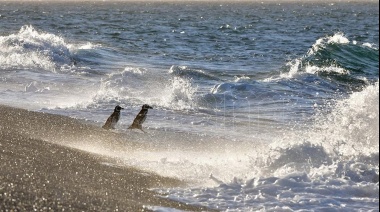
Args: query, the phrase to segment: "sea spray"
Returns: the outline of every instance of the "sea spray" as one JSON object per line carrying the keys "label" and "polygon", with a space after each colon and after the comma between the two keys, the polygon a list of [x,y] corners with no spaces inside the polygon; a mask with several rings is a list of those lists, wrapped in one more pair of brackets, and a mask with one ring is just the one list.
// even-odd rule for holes
{"label": "sea spray", "polygon": [[340,155],[355,155],[362,154],[367,155],[378,151],[379,143],[379,82],[377,82],[372,85],[367,86],[363,91],[351,94],[349,98],[344,100],[338,101],[331,112],[325,116],[319,115],[316,119],[316,129],[322,137],[317,139],[329,140],[330,145],[336,145],[335,152]]}
{"label": "sea spray", "polygon": [[194,109],[196,106],[195,94],[197,89],[193,84],[191,78],[184,78],[175,76],[161,75],[156,75],[150,71],[142,68],[127,67],[121,71],[115,71],[102,79],[98,90],[89,104],[96,105],[96,104],[101,105],[107,104],[108,105],[116,104],[137,105],[147,103],[156,106],[173,110]]}
{"label": "sea spray", "polygon": [[327,45],[336,44],[346,44],[350,43],[349,39],[346,38],[344,34],[345,33],[339,32],[337,33],[336,33],[332,36],[327,36],[319,39],[313,44],[312,48],[308,51],[307,55],[310,56],[317,54],[320,50],[326,48]]}
{"label": "sea spray", "polygon": [[[82,2],[80,7],[74,2],[52,2],[48,4],[33,2],[6,2],[1,4],[0,59],[9,58],[0,62],[0,103],[73,117],[100,128],[118,103],[126,107],[116,129],[107,133],[120,136],[119,141],[103,139],[95,134],[63,141],[62,144],[98,155],[101,164],[104,157],[113,157],[112,165],[133,167],[182,180],[188,184],[183,188],[162,188],[162,196],[189,204],[202,204],[221,211],[377,211],[379,206],[377,135],[376,117],[378,102],[365,93],[378,81],[379,59],[378,45],[379,31],[379,11],[377,2],[345,2],[273,3],[267,2],[211,3],[160,3],[148,4],[136,2],[124,3]],[[144,103],[150,104],[155,108],[149,111],[144,127],[147,134],[127,129]],[[22,46],[20,28],[31,25],[35,32],[24,32],[37,38],[25,36],[28,46]],[[14,47],[8,42],[12,36],[16,37]],[[366,103],[375,101],[374,108]],[[49,34],[54,40],[44,39]],[[362,103],[354,106],[353,102]]]}
{"label": "sea spray", "polygon": [[[378,164],[379,160],[378,119],[379,98],[378,97],[379,87],[378,82],[367,87],[363,91],[351,94],[349,98],[341,100],[335,103],[332,110],[328,113],[323,112],[316,114],[314,123],[311,128],[284,132],[283,136],[274,139],[269,147],[257,146],[258,151],[252,150],[252,154],[257,154],[251,158],[253,176],[247,178],[247,170],[239,169],[236,163],[240,163],[244,161],[231,163],[229,169],[234,169],[236,174],[230,181],[221,176],[210,174],[210,180],[218,186],[204,188],[156,190],[166,198],[175,199],[181,197],[182,201],[194,203],[218,209],[230,211],[287,210],[305,207],[311,207],[321,210],[333,209],[342,210],[360,208],[359,204],[366,204],[370,207],[376,207],[376,202],[370,200],[378,197],[379,168]],[[232,202],[226,207],[224,202]],[[354,196],[359,198],[350,199]]]}
{"label": "sea spray", "polygon": [[1,54],[0,55],[0,67],[17,68],[40,68],[49,71],[56,72],[60,65],[71,64],[71,55],[67,44],[62,37],[53,34],[37,31],[32,25],[24,25],[18,33],[7,36],[0,37]]}

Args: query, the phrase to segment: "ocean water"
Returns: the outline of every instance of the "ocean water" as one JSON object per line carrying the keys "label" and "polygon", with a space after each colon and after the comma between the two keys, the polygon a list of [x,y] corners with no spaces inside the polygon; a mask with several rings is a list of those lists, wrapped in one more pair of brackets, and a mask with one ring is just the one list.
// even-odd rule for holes
{"label": "ocean water", "polygon": [[[378,1],[336,2],[187,2],[0,2],[0,103],[32,110],[64,115],[102,126],[117,104],[126,107],[114,132],[124,134],[126,138],[152,147],[128,152],[97,142],[93,145],[77,143],[71,146],[87,151],[117,158],[120,165],[133,166],[160,174],[185,180],[189,184],[184,188],[154,188],[161,196],[189,204],[202,205],[223,211],[379,211],[379,5]],[[150,104],[154,109],[150,110],[144,126],[147,133],[127,129],[143,104]],[[149,209],[156,211],[177,211],[148,204]]]}

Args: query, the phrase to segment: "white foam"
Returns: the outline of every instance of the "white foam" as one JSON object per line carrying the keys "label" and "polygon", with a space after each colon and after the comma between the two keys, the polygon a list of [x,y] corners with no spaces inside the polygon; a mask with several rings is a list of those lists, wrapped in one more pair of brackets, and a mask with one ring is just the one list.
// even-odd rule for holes
{"label": "white foam", "polygon": [[[377,210],[379,201],[379,170],[378,163],[379,151],[379,83],[377,82],[360,92],[354,93],[348,98],[335,103],[333,109],[328,113],[322,112],[316,116],[314,125],[310,128],[284,132],[281,137],[276,137],[270,145],[265,147],[258,144],[255,148],[246,146],[244,151],[238,152],[234,149],[227,153],[219,155],[212,153],[203,153],[217,161],[222,161],[226,158],[232,158],[227,162],[229,168],[223,167],[222,163],[208,162],[207,170],[215,170],[210,176],[210,180],[219,186],[213,187],[199,187],[187,189],[157,189],[164,197],[209,207],[223,211],[255,211],[259,210],[270,211],[326,210],[360,210],[364,204],[368,210]],[[178,164],[183,169],[192,171],[194,176],[200,171],[184,163]],[[240,157],[231,157],[234,153],[240,153]],[[194,166],[202,164],[192,160]],[[174,167],[166,166],[164,173],[168,173],[166,170]],[[205,177],[199,175],[188,178]],[[243,159],[246,153],[248,161]],[[232,177],[225,173],[234,173]],[[176,154],[176,158],[184,157]],[[216,172],[217,167],[221,170]],[[182,174],[187,172],[181,170]],[[252,154],[247,153],[251,150]]]}
{"label": "white foam", "polygon": [[[74,50],[77,49],[85,50],[94,49],[102,46],[100,45],[102,44],[94,44],[90,42],[88,42],[84,44],[80,44],[75,47]],[[74,47],[70,48],[71,49]]]}
{"label": "white foam", "polygon": [[[350,73],[349,71],[343,68],[339,67],[335,65],[319,67],[317,66],[308,64],[308,63],[304,64],[303,62],[305,58],[312,56],[317,52],[324,48],[329,44],[346,44],[350,43],[343,33],[339,32],[332,36],[328,36],[318,39],[308,51],[308,52],[305,56],[289,61],[286,65],[289,69],[289,71],[285,73],[282,73],[278,76],[273,76],[263,80],[264,82],[268,82],[277,81],[283,79],[290,79],[295,77],[301,74],[307,73],[308,74],[318,74],[322,72],[333,73],[344,75],[349,75]],[[355,44],[355,40],[353,43]]]}
{"label": "white foam", "polygon": [[235,76],[234,82],[240,82],[238,83],[244,82],[242,83],[246,82],[250,82],[252,79],[250,77],[246,76],[239,76],[241,77]]}
{"label": "white foam", "polygon": [[171,109],[173,110],[192,109],[196,107],[195,94],[197,91],[197,87],[193,85],[191,79],[175,76],[165,75],[154,73],[150,70],[138,68],[127,67],[121,71],[116,71],[110,74],[106,78],[102,78],[100,86],[97,92],[93,97],[93,101],[89,104],[106,104],[107,102],[114,103],[116,102],[124,104],[134,104],[132,105],[149,104],[155,106]]}
{"label": "white foam", "polygon": [[32,25],[27,25],[22,27],[18,33],[7,36],[0,37],[0,66],[3,68],[40,68],[49,71],[55,72],[57,63],[66,64],[70,63],[70,54],[68,46],[62,37],[52,34],[44,32],[38,32]]}
{"label": "white foam", "polygon": [[369,48],[376,50],[378,50],[378,46],[376,44],[370,43],[363,43],[362,45]]}
{"label": "white foam", "polygon": [[166,93],[163,97],[163,105],[170,108],[177,109],[192,109],[196,107],[195,102],[195,94],[197,90],[197,87],[194,87],[192,83],[191,79],[186,79],[178,77],[173,77],[169,82],[166,87],[165,89]]}
{"label": "white foam", "polygon": [[[313,210],[331,210],[360,209],[364,203],[370,209],[376,209],[378,202],[376,199],[378,188],[372,184],[364,184],[352,186],[349,181],[343,180],[332,180],[310,179],[305,173],[293,173],[293,174],[279,178],[274,177],[257,179],[252,179],[248,181],[243,181],[235,180],[221,184],[217,187],[213,188],[174,189],[158,190],[164,197],[175,200],[197,204],[224,211],[290,211]],[[256,182],[250,184],[252,180]],[[355,196],[359,198],[351,198]]]}
{"label": "white foam", "polygon": [[[260,139],[243,142],[209,136],[195,135],[172,131],[149,130],[149,135],[133,131],[126,132],[126,140],[140,142],[147,146],[146,148],[132,149],[127,152],[121,149],[114,149],[107,144],[73,145],[73,147],[119,159],[120,165],[130,165],[165,176],[174,177],[188,181],[192,188],[184,189],[172,189],[161,191],[164,197],[195,204],[199,204],[225,211],[247,211],[266,210],[270,211],[311,209],[318,210],[334,209],[343,210],[365,204],[372,210],[378,202],[378,179],[379,171],[375,164],[378,157],[379,138],[379,109],[379,82],[359,92],[351,94],[349,98],[335,102],[328,112],[322,111],[316,116],[312,128],[288,130],[279,135],[273,132],[268,135],[272,141],[268,143]],[[149,70],[128,68],[112,73],[103,80],[102,86],[95,96],[95,100],[113,104],[117,101],[129,101],[145,81],[151,82],[152,77]],[[143,91],[148,95],[145,100],[141,93],[137,94],[135,102],[149,100],[158,104],[176,103],[173,99],[158,103],[173,93],[185,100],[181,93],[187,94],[188,90],[182,84],[173,85],[160,82],[156,84],[144,84]],[[152,95],[148,88],[160,88]],[[180,94],[172,91],[178,88]],[[193,89],[193,85],[189,84],[189,90]],[[110,100],[105,98],[111,96]]]}
{"label": "white foam", "polygon": [[297,74],[298,74],[300,67],[302,67],[302,61],[301,59],[297,59],[287,63],[287,66],[290,66],[290,69],[288,73],[284,73],[280,75],[280,78],[292,78]]}
{"label": "white foam", "polygon": [[184,211],[180,210],[174,208],[164,207],[158,206],[154,206],[144,205],[143,208],[150,210],[148,211],[161,212],[182,212]]}
{"label": "white foam", "polygon": [[[296,172],[303,171],[309,175],[314,175],[319,167],[329,167],[325,170],[333,169],[336,173],[336,164],[360,164],[359,158],[363,156],[369,157],[374,154],[378,153],[379,142],[378,89],[378,82],[357,93],[353,93],[350,98],[336,102],[329,113],[322,112],[315,117],[315,123],[306,129],[295,129],[286,131],[279,135],[271,132],[271,143],[263,142],[258,137],[256,141],[242,142],[211,137],[205,137],[182,133],[157,131],[150,130],[150,134],[144,135],[134,132],[128,133],[132,140],[141,140],[141,142],[153,145],[151,149],[135,151],[126,157],[124,152],[117,154],[113,153],[113,156],[120,157],[128,164],[169,176],[196,182],[198,185],[203,184],[207,185],[214,183],[207,180],[210,173],[225,182],[234,177],[241,179],[248,179],[256,176],[265,177],[273,176],[280,177]],[[371,167],[367,167],[368,173],[372,173]],[[351,165],[345,167],[346,172]]]}
{"label": "white foam", "polygon": [[346,37],[345,37],[344,33],[340,32],[336,33],[332,36],[328,36],[318,39],[315,44],[314,43],[311,49],[309,49],[308,54],[309,56],[314,54],[320,50],[321,49],[326,48],[324,47],[328,44],[346,44],[350,43],[349,39]]}
{"label": "white foam", "polygon": [[41,87],[37,81],[34,81],[25,86],[25,92],[41,92],[41,93],[45,91],[49,91],[50,89],[50,87]]}
{"label": "white foam", "polygon": [[350,73],[349,71],[343,68],[335,66],[323,67],[314,66],[310,65],[307,65],[305,68],[305,72],[311,74],[317,74],[321,72],[334,73],[340,74],[343,75],[349,75]]}
{"label": "white foam", "polygon": [[339,151],[342,154],[346,154],[350,153],[355,155],[359,153],[368,154],[378,151],[379,143],[379,82],[377,82],[373,85],[367,86],[363,91],[354,93],[347,99],[337,102],[333,110],[327,116],[319,115],[316,119],[316,130],[322,137],[319,139],[329,139],[331,145],[336,145],[341,144],[339,148],[345,148]]}

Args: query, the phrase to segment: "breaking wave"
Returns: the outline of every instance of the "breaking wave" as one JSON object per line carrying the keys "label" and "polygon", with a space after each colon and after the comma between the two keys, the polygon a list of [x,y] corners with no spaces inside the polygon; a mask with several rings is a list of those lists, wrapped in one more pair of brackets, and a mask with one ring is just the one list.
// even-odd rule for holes
{"label": "breaking wave", "polygon": [[[275,150],[270,157],[272,160],[269,167],[282,167],[301,163],[303,166],[319,168],[323,165],[330,165],[333,163],[360,161],[364,158],[372,158],[371,166],[376,166],[378,159],[379,137],[379,83],[378,82],[367,87],[362,91],[351,94],[349,98],[330,103],[322,107],[319,113],[315,115],[314,123],[310,128],[287,132],[280,139],[276,139],[271,145],[271,149]],[[282,147],[287,145],[287,149]],[[296,171],[302,171],[297,168]],[[277,171],[277,168],[273,169]],[[332,109],[327,108],[332,107]]]}
{"label": "breaking wave", "polygon": [[[348,208],[352,210],[361,209],[364,203],[370,208],[378,208],[378,202],[373,202],[369,200],[378,198],[379,166],[379,82],[368,86],[362,91],[351,94],[349,98],[337,101],[330,112],[322,111],[316,115],[314,123],[310,128],[292,129],[284,132],[281,136],[275,137],[270,144],[258,143],[253,147],[237,142],[233,149],[237,150],[240,145],[244,146],[237,161],[232,152],[226,151],[220,160],[231,157],[236,160],[225,165],[230,172],[235,173],[234,177],[217,169],[223,169],[223,165],[218,165],[222,167],[212,167],[213,163],[200,165],[194,161],[195,169],[204,174],[209,170],[209,180],[217,185],[213,187],[199,187],[188,189],[157,189],[163,197],[210,207],[218,210],[237,211],[248,211],[265,210],[274,211],[281,210],[290,211],[306,205],[311,205],[318,210],[344,210]],[[185,167],[191,167],[188,160]],[[163,163],[169,163],[166,159]],[[229,202],[228,206],[223,203]],[[191,177],[196,179],[197,175]]]}
{"label": "breaking wave", "polygon": [[17,33],[6,36],[0,36],[0,69],[40,69],[56,73],[57,72],[74,72],[79,67],[76,67],[77,60],[76,55],[76,51],[81,50],[92,49],[98,46],[90,43],[80,44],[73,44],[67,43],[63,37],[53,34],[35,29],[32,25],[24,25]]}
{"label": "breaking wave", "polygon": [[121,71],[116,71],[104,77],[101,81],[99,89],[95,95],[94,94],[92,105],[115,105],[113,104],[136,105],[149,104],[153,106],[158,107],[175,110],[190,110],[195,108],[195,94],[197,91],[197,87],[193,85],[192,80],[188,78],[183,78],[176,76],[165,75],[160,75],[143,68],[127,67]]}
{"label": "breaking wave", "polygon": [[351,41],[342,33],[337,33],[332,36],[328,36],[318,39],[308,51],[306,55],[300,58],[295,59],[287,63],[280,75],[271,77],[263,80],[267,82],[301,78],[305,75],[311,75],[318,79],[337,85],[340,89],[347,90],[359,90],[370,83],[375,81],[379,78],[374,73],[378,72],[379,62],[379,53],[376,47],[367,43],[360,43],[356,41]]}

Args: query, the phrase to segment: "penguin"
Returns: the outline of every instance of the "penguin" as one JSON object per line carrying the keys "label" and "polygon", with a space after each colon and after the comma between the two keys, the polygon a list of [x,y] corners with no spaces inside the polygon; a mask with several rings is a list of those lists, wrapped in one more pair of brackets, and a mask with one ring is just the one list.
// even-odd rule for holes
{"label": "penguin", "polygon": [[120,118],[120,114],[121,110],[125,109],[123,108],[118,105],[117,105],[114,110],[114,111],[109,117],[106,121],[104,125],[103,124],[102,128],[107,130],[111,129],[115,129],[115,125],[116,125]]}
{"label": "penguin", "polygon": [[148,109],[153,109],[152,107],[147,104],[144,104],[142,107],[142,108],[138,114],[135,118],[132,124],[128,129],[139,129],[145,133],[147,133],[142,129],[142,125],[146,119],[148,111]]}

